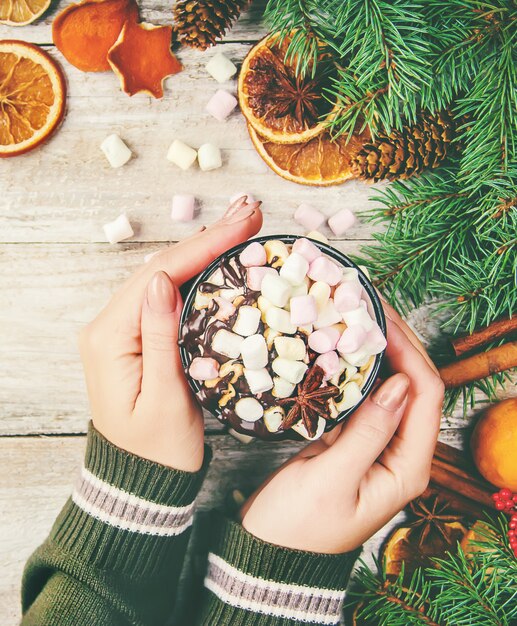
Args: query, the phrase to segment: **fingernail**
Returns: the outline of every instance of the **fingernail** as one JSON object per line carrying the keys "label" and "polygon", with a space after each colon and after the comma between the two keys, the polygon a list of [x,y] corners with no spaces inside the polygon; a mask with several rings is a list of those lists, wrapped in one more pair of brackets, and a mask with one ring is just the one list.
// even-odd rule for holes
{"label": "fingernail", "polygon": [[373,392],[371,399],[377,405],[386,410],[393,412],[401,406],[406,398],[409,387],[409,378],[404,374],[400,373],[391,377]]}
{"label": "fingernail", "polygon": [[247,196],[243,195],[235,200],[234,202],[229,205],[222,218],[223,221],[233,215],[247,204]]}
{"label": "fingernail", "polygon": [[205,231],[206,230],[206,226],[204,225],[202,225],[198,230],[197,232],[200,233]]}
{"label": "fingernail", "polygon": [[261,201],[257,201],[248,204],[246,203],[241,207],[235,211],[228,215],[228,211],[225,215],[222,220],[225,224],[234,224],[242,221],[249,218],[261,204]]}
{"label": "fingernail", "polygon": [[150,282],[147,289],[147,301],[150,309],[155,312],[163,314],[173,312],[176,307],[176,289],[167,275],[163,272],[156,272]]}

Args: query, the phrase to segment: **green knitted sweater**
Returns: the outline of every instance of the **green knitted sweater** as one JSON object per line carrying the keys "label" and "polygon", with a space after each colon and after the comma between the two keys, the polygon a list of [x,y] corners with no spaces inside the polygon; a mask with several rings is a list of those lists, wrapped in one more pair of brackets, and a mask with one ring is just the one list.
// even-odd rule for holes
{"label": "green knitted sweater", "polygon": [[[181,572],[194,515],[195,501],[211,456],[207,449],[204,466],[198,474],[178,471],[151,462],[117,448],[90,426],[84,467],[72,495],[59,515],[47,539],[30,558],[25,569],[22,588],[23,626],[89,626],[164,625],[173,610],[178,579]],[[197,624],[208,626],[293,626],[297,624],[339,624],[345,588],[357,554],[327,555],[291,550],[264,542],[249,534],[237,523],[222,519],[212,527],[211,547],[206,566],[205,588],[200,591]]]}

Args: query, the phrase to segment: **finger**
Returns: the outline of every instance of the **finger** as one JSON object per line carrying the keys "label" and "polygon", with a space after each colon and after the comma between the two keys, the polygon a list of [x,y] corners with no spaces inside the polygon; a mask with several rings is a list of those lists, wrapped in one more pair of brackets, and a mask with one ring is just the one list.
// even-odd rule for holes
{"label": "finger", "polygon": [[406,374],[396,374],[380,385],[351,417],[334,443],[315,460],[327,471],[335,471],[346,470],[347,478],[358,485],[366,473],[381,454],[393,436],[401,420],[407,400],[410,381]]}

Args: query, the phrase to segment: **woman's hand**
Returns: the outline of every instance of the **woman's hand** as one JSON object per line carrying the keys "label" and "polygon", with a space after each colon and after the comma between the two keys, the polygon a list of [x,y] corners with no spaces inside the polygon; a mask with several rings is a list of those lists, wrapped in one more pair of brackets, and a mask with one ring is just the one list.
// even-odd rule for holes
{"label": "woman's hand", "polygon": [[201,410],[190,391],[184,375],[177,344],[179,321],[182,305],[178,287],[207,266],[212,260],[231,247],[249,238],[260,230],[262,218],[258,203],[246,204],[245,199],[240,199],[228,209],[220,221],[189,238],[157,254],[126,282],[104,310],[80,334],[80,346],[94,426],[112,443],[139,456],[180,470],[197,471],[202,467],[204,446]]}
{"label": "woman's hand", "polygon": [[338,427],[306,448],[280,468],[246,503],[241,512],[243,525],[250,533],[268,542],[294,549],[327,553],[341,553],[357,548],[386,523],[411,500],[423,493],[428,483],[432,458],[439,430],[444,387],[436,369],[416,336],[389,305],[385,305],[388,322],[388,345],[385,358],[394,375],[381,384],[342,427]]}

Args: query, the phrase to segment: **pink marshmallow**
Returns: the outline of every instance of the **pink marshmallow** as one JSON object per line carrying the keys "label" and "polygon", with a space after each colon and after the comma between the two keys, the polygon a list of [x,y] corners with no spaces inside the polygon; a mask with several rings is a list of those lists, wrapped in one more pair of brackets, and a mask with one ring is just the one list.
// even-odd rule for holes
{"label": "pink marshmallow", "polygon": [[308,239],[302,238],[296,240],[293,244],[292,248],[292,252],[296,252],[302,256],[310,263],[316,259],[317,257],[322,256],[321,250],[313,243]]}
{"label": "pink marshmallow", "polygon": [[378,324],[375,324],[367,333],[365,345],[371,354],[378,354],[386,348],[387,344],[387,340]]}
{"label": "pink marshmallow", "polygon": [[311,324],[317,319],[318,313],[316,301],[314,297],[310,295],[305,295],[303,296],[295,296],[290,299],[290,313],[291,323],[297,326],[301,326]]}
{"label": "pink marshmallow", "polygon": [[208,380],[217,378],[219,371],[219,364],[214,358],[197,357],[194,358],[189,367],[189,375],[196,380]]}
{"label": "pink marshmallow", "polygon": [[351,210],[347,208],[344,208],[336,213],[328,220],[328,224],[330,228],[336,236],[340,236],[350,228],[354,224],[356,220],[355,216]]}
{"label": "pink marshmallow", "polygon": [[195,204],[195,196],[188,194],[177,194],[172,197],[171,220],[176,221],[187,222],[192,220],[194,216]]}
{"label": "pink marshmallow", "polygon": [[307,204],[303,203],[299,205],[294,214],[294,219],[303,226],[308,231],[317,230],[325,220],[325,216],[319,211]]}
{"label": "pink marshmallow", "polygon": [[260,291],[263,279],[266,274],[273,274],[278,275],[278,272],[274,268],[259,266],[261,267],[253,266],[247,269],[247,284],[249,288],[253,291]]}
{"label": "pink marshmallow", "polygon": [[310,334],[308,338],[308,345],[312,350],[321,354],[334,350],[340,337],[340,332],[335,328],[331,327],[327,327],[315,331]]}
{"label": "pink marshmallow", "polygon": [[341,312],[348,311],[355,309],[360,305],[363,289],[361,284],[357,281],[348,281],[350,282],[345,282],[338,285],[334,293],[334,303],[337,310]]}
{"label": "pink marshmallow", "polygon": [[357,351],[364,345],[367,337],[367,333],[362,326],[349,326],[344,330],[337,344],[338,351],[343,354],[349,354]]}
{"label": "pink marshmallow", "polygon": [[215,318],[223,321],[227,321],[235,312],[236,308],[231,302],[221,297],[215,297],[214,300],[217,304],[218,308],[214,315]]}
{"label": "pink marshmallow", "polygon": [[265,250],[263,246],[258,242],[252,242],[243,250],[239,256],[240,261],[244,267],[261,266],[265,266],[267,259]]}
{"label": "pink marshmallow", "polygon": [[324,380],[328,380],[335,374],[339,371],[340,367],[340,363],[338,354],[334,351],[329,351],[317,357],[314,364],[322,368],[324,372]]}
{"label": "pink marshmallow", "polygon": [[228,117],[238,104],[236,97],[224,90],[218,89],[208,102],[205,108],[206,111],[215,118],[220,121],[224,121]]}
{"label": "pink marshmallow", "polygon": [[312,280],[324,282],[331,286],[337,285],[340,281],[343,273],[342,268],[337,265],[328,258],[324,256],[320,256],[315,259],[311,263],[307,274]]}

